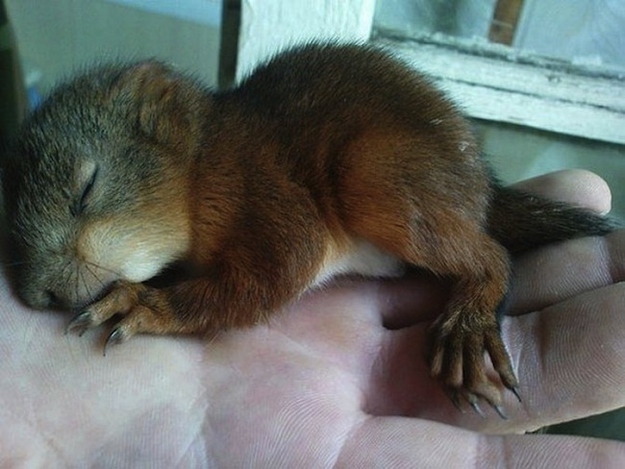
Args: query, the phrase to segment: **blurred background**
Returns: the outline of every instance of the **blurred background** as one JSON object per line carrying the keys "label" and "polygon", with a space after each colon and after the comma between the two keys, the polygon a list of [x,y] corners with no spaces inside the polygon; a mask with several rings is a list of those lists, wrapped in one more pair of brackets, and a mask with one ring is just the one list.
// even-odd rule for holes
{"label": "blurred background", "polygon": [[[248,34],[247,41],[264,40],[250,33],[249,22],[263,22],[263,9],[288,0],[131,0],[0,0],[0,138],[10,135],[27,110],[36,106],[56,82],[91,64],[104,61],[157,57],[193,73],[214,87],[230,85],[234,79],[241,38]],[[519,63],[545,64],[545,69],[570,70],[586,79],[595,77],[605,83],[615,100],[609,105],[613,122],[623,122],[625,89],[625,3],[621,0],[549,0],[374,0],[348,0],[353,4],[373,6],[373,38],[413,39],[445,49],[471,49],[474,56],[507,55]],[[606,133],[615,137],[589,137],[582,132],[566,134],[538,126],[501,119],[474,118],[475,124],[488,157],[503,180],[510,182],[551,171],[568,168],[585,168],[596,172],[609,182],[614,192],[613,209],[618,218],[625,219],[625,125]],[[564,425],[551,430],[587,434],[625,440],[625,420],[621,412]],[[276,31],[290,21],[289,28],[296,31],[307,16],[278,16]],[[330,11],[331,0],[319,0]],[[246,27],[241,26],[241,15],[247,15]],[[265,25],[263,30],[271,32],[274,25]]]}

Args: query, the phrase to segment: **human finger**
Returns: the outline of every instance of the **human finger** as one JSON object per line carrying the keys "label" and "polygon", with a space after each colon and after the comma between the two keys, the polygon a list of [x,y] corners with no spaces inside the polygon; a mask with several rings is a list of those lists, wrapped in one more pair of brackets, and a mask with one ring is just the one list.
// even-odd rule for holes
{"label": "human finger", "polygon": [[374,417],[365,421],[355,430],[351,432],[337,460],[336,467],[437,467],[472,468],[476,467],[541,468],[625,468],[625,444],[591,439],[545,435],[512,435],[500,436],[480,434],[425,420],[396,417]]}
{"label": "human finger", "polygon": [[524,255],[515,260],[513,281],[511,286],[508,311],[509,314],[520,314],[541,309],[578,294],[625,280],[625,230],[619,230],[603,237],[582,238],[544,247]]}
{"label": "human finger", "polygon": [[625,283],[620,283],[584,293],[535,313],[509,318],[503,321],[502,332],[510,351],[511,358],[519,378],[522,403],[515,402],[513,397],[507,395],[506,406],[511,418],[506,422],[489,421],[484,428],[488,431],[526,431],[561,422],[601,413],[625,406],[625,395],[621,392],[625,385],[625,317],[622,313],[622,306],[625,302]]}
{"label": "human finger", "polygon": [[611,206],[611,193],[608,184],[598,175],[587,170],[574,169],[553,172],[518,182],[512,187],[550,199],[568,203],[602,213],[609,213]]}

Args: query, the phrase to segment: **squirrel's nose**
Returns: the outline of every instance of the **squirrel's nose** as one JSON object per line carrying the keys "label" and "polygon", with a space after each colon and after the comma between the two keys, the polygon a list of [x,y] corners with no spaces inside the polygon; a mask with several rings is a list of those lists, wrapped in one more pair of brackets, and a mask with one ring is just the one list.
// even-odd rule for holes
{"label": "squirrel's nose", "polygon": [[62,302],[58,296],[54,291],[50,290],[46,290],[45,293],[48,303],[47,307],[53,308],[57,308],[62,306]]}

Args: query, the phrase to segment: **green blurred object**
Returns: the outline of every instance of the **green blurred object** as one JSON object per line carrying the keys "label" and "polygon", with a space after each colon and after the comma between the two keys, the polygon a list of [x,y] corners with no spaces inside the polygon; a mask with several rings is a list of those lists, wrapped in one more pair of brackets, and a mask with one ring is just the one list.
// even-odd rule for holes
{"label": "green blurred object", "polygon": [[546,433],[555,434],[562,434],[586,436],[622,441],[625,441],[625,409],[619,409],[614,411],[561,424],[552,426],[547,429]]}
{"label": "green blurred object", "polygon": [[18,55],[11,26],[7,16],[4,0],[0,0],[0,140],[3,140],[10,136],[17,128],[26,111],[26,95],[22,75],[20,68]]}

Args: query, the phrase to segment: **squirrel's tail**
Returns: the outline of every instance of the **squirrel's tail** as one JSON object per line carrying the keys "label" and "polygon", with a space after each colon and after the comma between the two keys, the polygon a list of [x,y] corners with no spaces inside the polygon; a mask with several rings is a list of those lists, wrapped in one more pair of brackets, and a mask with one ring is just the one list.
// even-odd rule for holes
{"label": "squirrel's tail", "polygon": [[488,232],[513,254],[543,245],[583,236],[595,236],[604,235],[614,230],[618,227],[617,223],[609,218],[590,211],[567,204],[552,201],[507,187],[503,187],[496,184],[494,188],[493,198],[488,216]]}

